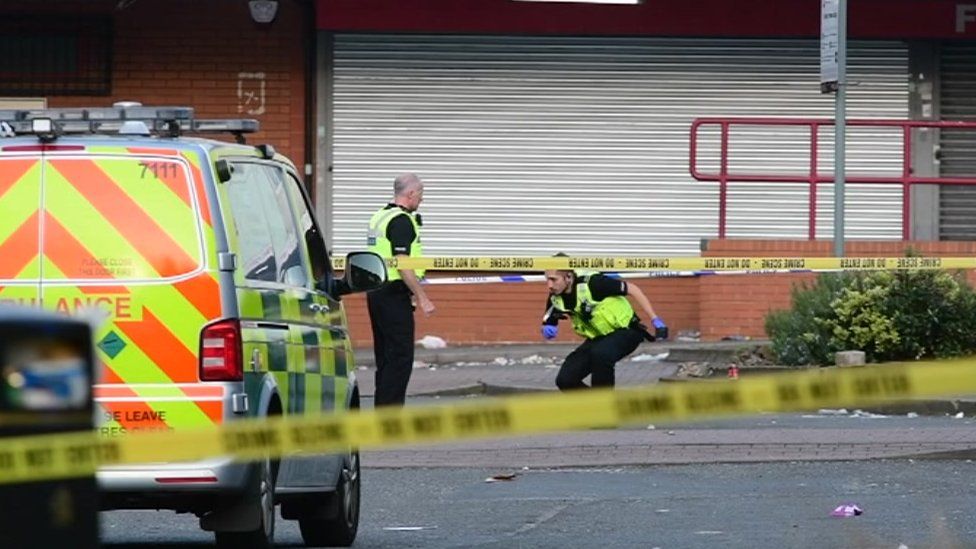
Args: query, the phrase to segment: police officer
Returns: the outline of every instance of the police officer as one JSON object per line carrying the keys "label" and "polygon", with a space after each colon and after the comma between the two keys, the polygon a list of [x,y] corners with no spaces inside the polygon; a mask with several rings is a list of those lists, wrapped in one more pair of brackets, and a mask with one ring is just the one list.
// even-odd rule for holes
{"label": "police officer", "polygon": [[[375,381],[375,405],[403,405],[413,364],[415,324],[413,314],[415,300],[425,315],[433,314],[435,308],[420,283],[424,270],[391,269],[388,275],[388,284],[367,294],[367,304],[373,335],[376,368]],[[368,235],[368,248],[385,259],[399,256],[420,257],[422,253],[420,230],[422,224],[420,215],[416,213],[423,199],[424,184],[416,174],[408,173],[394,178],[394,200],[375,213],[369,222]]]}
{"label": "police officer", "polygon": [[[614,368],[617,361],[633,352],[643,340],[666,339],[668,335],[667,325],[655,313],[646,295],[635,285],[599,273],[583,274],[568,270],[550,270],[545,272],[549,295],[546,312],[543,318],[542,332],[544,339],[554,339],[558,333],[558,321],[567,316],[571,319],[574,331],[586,340],[567,356],[556,377],[556,385],[562,391],[588,387],[582,380],[590,375],[592,387],[613,387],[615,382]],[[628,300],[628,296],[633,298],[650,320],[655,331],[653,335],[648,332]]]}

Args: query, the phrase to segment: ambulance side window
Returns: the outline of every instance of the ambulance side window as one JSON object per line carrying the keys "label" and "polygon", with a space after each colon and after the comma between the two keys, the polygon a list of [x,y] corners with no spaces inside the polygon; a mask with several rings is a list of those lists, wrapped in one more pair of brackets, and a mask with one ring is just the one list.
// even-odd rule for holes
{"label": "ambulance side window", "polygon": [[241,265],[245,278],[258,281],[274,282],[277,278],[278,268],[268,220],[262,201],[259,165],[246,163],[234,163],[232,177],[227,183],[227,191],[233,216]]}
{"label": "ambulance side window", "polygon": [[284,171],[277,167],[263,166],[266,171],[269,185],[265,186],[265,206],[273,243],[279,268],[278,281],[290,286],[308,287],[308,269],[301,251],[299,234],[286,186],[287,181]]}
{"label": "ambulance side window", "polygon": [[312,275],[318,288],[323,291],[332,292],[333,271],[324,241],[313,215],[309,201],[302,189],[302,185],[295,176],[288,172],[287,188],[295,206],[299,227],[308,252]]}

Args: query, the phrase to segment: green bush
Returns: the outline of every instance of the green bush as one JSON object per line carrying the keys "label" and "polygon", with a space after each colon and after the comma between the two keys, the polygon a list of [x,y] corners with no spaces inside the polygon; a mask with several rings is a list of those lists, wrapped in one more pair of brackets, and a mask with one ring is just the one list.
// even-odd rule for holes
{"label": "green bush", "polygon": [[932,270],[917,271],[823,274],[813,283],[793,288],[792,309],[768,313],[765,324],[766,330],[772,341],[772,350],[778,362],[789,365],[812,364],[832,364],[836,352],[846,350],[863,350],[868,361],[910,360],[925,357],[948,357],[970,353],[976,350],[976,294],[959,274]]}

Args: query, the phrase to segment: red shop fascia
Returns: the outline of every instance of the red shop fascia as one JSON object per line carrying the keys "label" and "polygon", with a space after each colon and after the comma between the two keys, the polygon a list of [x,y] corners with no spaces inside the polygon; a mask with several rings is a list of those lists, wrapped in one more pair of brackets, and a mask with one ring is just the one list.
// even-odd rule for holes
{"label": "red shop fascia", "polygon": [[[317,27],[322,30],[344,32],[471,34],[743,37],[818,37],[821,0],[645,0],[636,5],[592,4],[514,0],[317,0]],[[947,40],[976,38],[976,3],[953,0],[848,0],[849,37],[865,39],[928,39]]]}

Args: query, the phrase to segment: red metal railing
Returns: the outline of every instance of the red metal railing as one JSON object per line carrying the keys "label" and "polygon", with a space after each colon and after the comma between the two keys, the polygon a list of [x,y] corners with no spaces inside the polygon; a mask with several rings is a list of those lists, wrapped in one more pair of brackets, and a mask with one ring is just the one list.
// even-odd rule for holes
{"label": "red metal railing", "polygon": [[[759,182],[806,183],[810,185],[809,200],[809,239],[816,239],[816,225],[817,184],[834,183],[833,172],[825,175],[818,172],[818,132],[821,127],[835,125],[832,119],[768,118],[698,118],[692,122],[690,141],[690,174],[698,181],[719,182],[719,238],[725,238],[726,232],[727,187],[729,182]],[[808,127],[810,132],[810,163],[807,175],[785,175],[746,173],[729,173],[729,131],[732,126],[781,126]],[[846,176],[844,182],[858,184],[898,184],[902,186],[902,238],[908,240],[910,235],[911,186],[918,184],[959,185],[976,185],[976,177],[919,177],[914,175],[911,158],[911,131],[916,128],[976,130],[976,122],[851,119],[846,122],[848,127],[877,127],[900,128],[902,136],[902,167],[900,176]],[[719,173],[704,173],[698,169],[698,134],[701,126],[717,126],[720,130]]]}

